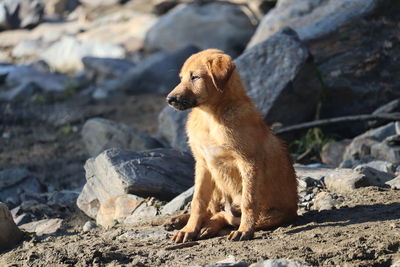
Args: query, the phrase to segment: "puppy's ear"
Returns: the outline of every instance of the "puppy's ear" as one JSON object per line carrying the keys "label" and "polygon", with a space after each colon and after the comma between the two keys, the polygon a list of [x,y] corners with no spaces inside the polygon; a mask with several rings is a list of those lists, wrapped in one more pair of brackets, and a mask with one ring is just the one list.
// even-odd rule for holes
{"label": "puppy's ear", "polygon": [[208,60],[207,64],[208,72],[216,89],[222,92],[227,82],[235,69],[235,64],[234,64],[232,59],[229,55],[223,54],[217,54]]}

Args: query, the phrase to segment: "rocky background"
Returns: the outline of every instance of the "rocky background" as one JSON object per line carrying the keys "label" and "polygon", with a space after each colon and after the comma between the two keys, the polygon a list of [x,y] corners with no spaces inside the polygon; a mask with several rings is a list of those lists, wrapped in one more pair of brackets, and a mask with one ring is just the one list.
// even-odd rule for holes
{"label": "rocky background", "polygon": [[[400,2],[395,0],[242,0],[220,1],[152,0],[0,0],[0,266],[205,266],[330,266],[400,266]],[[164,97],[178,82],[178,70],[189,55],[206,48],[221,48],[232,56],[250,95],[273,130],[288,143],[296,164],[299,192],[299,218],[293,224],[266,231],[257,232],[254,240],[237,243],[227,242],[224,236],[182,245],[172,244],[170,227],[162,225],[168,216],[187,212],[193,192],[193,158],[187,145],[184,128],[187,112],[177,112],[166,106]]]}

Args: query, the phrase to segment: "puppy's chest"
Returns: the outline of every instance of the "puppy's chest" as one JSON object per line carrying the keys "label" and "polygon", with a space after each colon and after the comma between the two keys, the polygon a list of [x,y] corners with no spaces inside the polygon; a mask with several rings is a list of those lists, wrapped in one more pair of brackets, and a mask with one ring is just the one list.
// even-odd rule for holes
{"label": "puppy's chest", "polygon": [[195,144],[197,150],[203,157],[206,161],[209,166],[215,168],[225,168],[230,166],[235,163],[235,152],[231,145],[226,141],[229,139],[224,132],[215,130],[215,131],[209,130],[211,131],[203,132],[202,136],[197,136],[197,140]]}

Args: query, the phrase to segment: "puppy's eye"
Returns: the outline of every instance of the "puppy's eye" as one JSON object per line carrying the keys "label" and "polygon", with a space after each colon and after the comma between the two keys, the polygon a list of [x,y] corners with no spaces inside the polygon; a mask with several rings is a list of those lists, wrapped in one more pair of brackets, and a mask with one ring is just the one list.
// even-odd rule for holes
{"label": "puppy's eye", "polygon": [[190,78],[192,82],[193,82],[199,79],[201,77],[197,76],[191,76]]}

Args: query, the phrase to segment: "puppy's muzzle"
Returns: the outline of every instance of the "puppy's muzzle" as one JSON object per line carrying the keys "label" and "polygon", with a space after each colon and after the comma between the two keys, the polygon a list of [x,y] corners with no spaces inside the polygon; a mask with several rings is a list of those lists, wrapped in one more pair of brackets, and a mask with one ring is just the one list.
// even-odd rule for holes
{"label": "puppy's muzzle", "polygon": [[191,108],[196,106],[196,102],[195,101],[185,97],[179,96],[168,96],[166,99],[167,103],[174,108],[179,110],[183,110]]}

